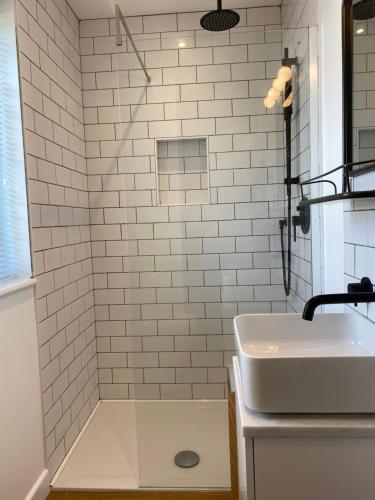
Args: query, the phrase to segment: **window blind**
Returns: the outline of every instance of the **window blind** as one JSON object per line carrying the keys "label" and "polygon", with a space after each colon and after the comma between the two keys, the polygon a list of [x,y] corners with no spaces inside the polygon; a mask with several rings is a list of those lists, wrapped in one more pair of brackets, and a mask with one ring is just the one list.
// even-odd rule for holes
{"label": "window blind", "polygon": [[20,105],[17,54],[15,27],[14,2],[10,0],[0,0],[0,280],[23,277],[29,275],[31,270],[30,259],[26,189],[24,159],[21,112]]}

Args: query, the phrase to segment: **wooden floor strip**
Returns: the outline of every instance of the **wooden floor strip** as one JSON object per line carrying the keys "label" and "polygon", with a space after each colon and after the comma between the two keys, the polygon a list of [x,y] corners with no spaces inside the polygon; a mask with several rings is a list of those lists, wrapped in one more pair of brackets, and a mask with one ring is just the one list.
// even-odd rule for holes
{"label": "wooden floor strip", "polygon": [[238,471],[237,444],[237,436],[236,413],[236,406],[235,393],[232,393],[229,380],[228,378],[228,406],[229,428],[230,457],[231,476],[232,500],[238,500],[239,496]]}
{"label": "wooden floor strip", "polygon": [[232,500],[232,495],[231,491],[188,491],[184,492],[168,491],[133,491],[121,492],[69,491],[52,491],[46,500]]}

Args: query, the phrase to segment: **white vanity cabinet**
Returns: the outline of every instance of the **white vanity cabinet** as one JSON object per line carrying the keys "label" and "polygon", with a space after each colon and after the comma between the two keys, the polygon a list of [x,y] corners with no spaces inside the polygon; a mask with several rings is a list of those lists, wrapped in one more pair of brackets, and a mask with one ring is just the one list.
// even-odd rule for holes
{"label": "white vanity cabinet", "polygon": [[234,367],[231,376],[232,389],[236,391],[236,411],[239,485],[241,500],[375,500],[375,415],[277,415],[255,413],[248,410],[243,403],[239,370],[237,359],[234,357]]}

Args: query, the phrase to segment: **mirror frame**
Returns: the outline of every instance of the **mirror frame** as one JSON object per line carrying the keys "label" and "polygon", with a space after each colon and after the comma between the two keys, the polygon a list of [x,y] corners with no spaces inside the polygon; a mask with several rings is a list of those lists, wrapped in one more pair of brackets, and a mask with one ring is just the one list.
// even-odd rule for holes
{"label": "mirror frame", "polygon": [[[353,163],[353,31],[352,0],[343,0],[342,7],[342,45],[343,101],[342,105],[343,115],[343,164],[349,164]],[[348,166],[348,174],[351,176],[357,176],[375,170],[375,158],[374,162],[362,167],[353,168],[353,166]]]}

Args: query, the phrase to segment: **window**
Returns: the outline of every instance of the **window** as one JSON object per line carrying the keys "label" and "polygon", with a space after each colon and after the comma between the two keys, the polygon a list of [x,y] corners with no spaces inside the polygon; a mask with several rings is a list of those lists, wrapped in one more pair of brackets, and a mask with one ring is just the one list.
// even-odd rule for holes
{"label": "window", "polygon": [[14,8],[12,0],[0,0],[0,280],[23,277],[30,275],[30,259],[27,206],[22,127],[19,92],[19,88]]}

